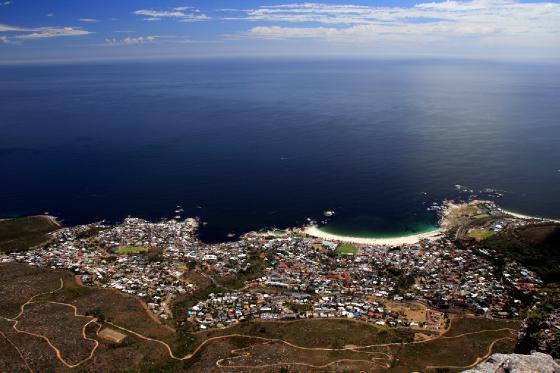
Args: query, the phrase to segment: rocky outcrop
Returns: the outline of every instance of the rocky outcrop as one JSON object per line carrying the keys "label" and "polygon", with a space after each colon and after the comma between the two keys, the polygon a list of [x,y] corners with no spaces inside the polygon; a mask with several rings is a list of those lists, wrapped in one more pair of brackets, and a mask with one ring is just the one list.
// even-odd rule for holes
{"label": "rocky outcrop", "polygon": [[550,285],[542,289],[543,298],[530,309],[527,311],[527,315],[519,330],[515,352],[524,354],[532,352],[542,352],[550,355],[556,359],[560,359],[560,288],[556,285]]}
{"label": "rocky outcrop", "polygon": [[466,373],[549,373],[560,373],[560,365],[557,364],[551,356],[543,353],[535,352],[530,355],[514,354],[505,354],[495,353],[474,368],[464,371]]}

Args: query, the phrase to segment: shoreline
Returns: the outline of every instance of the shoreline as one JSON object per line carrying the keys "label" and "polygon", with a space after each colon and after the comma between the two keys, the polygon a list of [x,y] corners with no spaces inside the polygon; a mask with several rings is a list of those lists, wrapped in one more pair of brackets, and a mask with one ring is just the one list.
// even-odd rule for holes
{"label": "shoreline", "polygon": [[533,220],[538,220],[546,222],[551,222],[560,223],[560,219],[549,218],[545,217],[532,216],[514,212],[502,208],[498,208],[500,211],[506,214],[520,219]]}
{"label": "shoreline", "polygon": [[389,238],[371,238],[361,237],[345,236],[328,233],[323,231],[316,225],[312,225],[304,228],[302,232],[310,236],[327,240],[331,240],[351,243],[371,245],[384,245],[395,246],[409,244],[415,244],[424,239],[433,239],[440,238],[444,232],[440,227],[433,231],[423,233]]}
{"label": "shoreline", "polygon": [[63,226],[61,222],[55,217],[51,215],[37,215],[37,217],[41,217],[47,220],[52,224],[57,227],[62,228]]}
{"label": "shoreline", "polygon": [[54,216],[46,214],[41,214],[37,215],[22,216],[10,217],[4,217],[0,218],[0,221],[5,221],[18,219],[31,218],[36,218],[43,219],[47,221],[54,226],[61,228],[63,227],[63,224]]}

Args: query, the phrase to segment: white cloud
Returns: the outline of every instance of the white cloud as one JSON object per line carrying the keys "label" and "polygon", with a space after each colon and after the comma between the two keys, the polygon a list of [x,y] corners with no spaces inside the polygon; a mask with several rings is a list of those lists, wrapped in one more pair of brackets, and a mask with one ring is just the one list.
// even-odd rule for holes
{"label": "white cloud", "polygon": [[47,13],[46,16],[49,17],[53,17],[54,15],[54,13],[50,12],[51,13]]}
{"label": "white cloud", "polygon": [[[252,21],[264,21],[278,24],[270,26],[254,27],[244,34],[246,37],[283,39],[292,38],[314,38],[355,41],[384,39],[413,38],[417,40],[452,39],[459,37],[484,38],[498,43],[500,39],[509,40],[513,37],[518,37],[521,43],[531,43],[531,40],[548,40],[552,46],[560,46],[560,3],[534,2],[521,2],[510,0],[474,0],[470,1],[453,1],[421,3],[411,7],[390,7],[304,3],[267,6],[245,10],[241,17],[232,17],[224,19],[240,19]],[[291,27],[290,23],[306,23],[305,27]]]}
{"label": "white cloud", "polygon": [[335,37],[341,33],[341,30],[334,28],[319,27],[311,28],[284,27],[276,26],[259,26],[251,29],[247,34],[247,36],[266,39],[278,39],[301,38],[316,38]]}
{"label": "white cloud", "polygon": [[2,1],[4,2],[0,2],[0,6],[7,6],[12,4],[14,2],[10,1]]}
{"label": "white cloud", "polygon": [[134,11],[133,14],[138,15],[145,16],[144,20],[149,21],[155,21],[159,20],[163,18],[169,18],[176,19],[182,22],[192,22],[205,21],[211,19],[207,15],[202,13],[197,9],[190,7],[183,6],[181,7],[177,7],[170,10],[164,10],[142,9]]}
{"label": "white cloud", "polygon": [[28,28],[24,28],[10,25],[0,24],[0,32],[18,33],[19,35],[15,36],[15,38],[20,39],[36,39],[57,37],[70,36],[81,36],[91,34],[91,32],[78,27],[48,27]]}
{"label": "white cloud", "polygon": [[184,13],[180,11],[172,10],[174,11],[160,11],[145,9],[141,9],[143,10],[138,10],[134,12],[134,14],[152,17],[164,17],[177,18],[181,18],[185,16],[185,13]]}
{"label": "white cloud", "polygon": [[96,19],[92,18],[80,18],[79,21],[82,22],[89,23],[93,23],[100,22]]}
{"label": "white cloud", "polygon": [[[550,25],[560,20],[560,3],[520,3],[515,1],[501,0],[474,0],[465,2],[450,1],[433,3],[422,3],[410,8],[345,5],[334,5],[313,3],[291,4],[263,7],[255,9],[245,10],[246,15],[241,19],[257,21],[288,22],[294,23],[305,22],[339,25],[364,24],[376,24],[388,26],[407,24],[430,23],[458,23],[463,25],[484,24],[493,24],[509,30],[517,30],[520,24],[527,24],[536,25],[541,22]],[[560,23],[555,25],[560,28]]]}
{"label": "white cloud", "polygon": [[159,36],[148,36],[142,37],[126,37],[121,39],[113,38],[109,38],[104,41],[109,45],[134,45],[143,44],[155,41],[158,37]]}
{"label": "white cloud", "polygon": [[81,36],[91,34],[91,32],[84,30],[80,28],[66,27],[44,27],[33,29],[27,31],[33,31],[32,33],[15,36],[19,39],[38,39],[58,37],[75,36]]}
{"label": "white cloud", "polygon": [[27,29],[13,26],[2,24],[0,24],[0,32],[15,32],[34,31],[31,29]]}

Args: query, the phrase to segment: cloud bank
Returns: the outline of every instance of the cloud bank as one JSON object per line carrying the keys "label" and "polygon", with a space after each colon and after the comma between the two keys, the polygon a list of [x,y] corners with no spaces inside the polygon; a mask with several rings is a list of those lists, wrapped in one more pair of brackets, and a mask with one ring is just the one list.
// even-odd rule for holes
{"label": "cloud bank", "polygon": [[182,6],[180,7],[176,7],[170,10],[165,10],[143,9],[137,10],[132,13],[136,15],[145,16],[144,21],[158,21],[165,18],[172,19],[176,19],[182,22],[193,22],[206,21],[211,18],[200,12],[200,10],[187,6]]}
{"label": "cloud bank", "polygon": [[[26,45],[37,45],[26,41],[93,34],[84,26],[95,27],[96,36],[84,39],[83,50],[72,48],[79,53],[89,54],[88,46],[117,45],[137,45],[138,54],[166,53],[170,55],[265,55],[269,54],[298,55],[302,54],[315,55],[428,56],[462,58],[560,59],[560,0],[457,0],[445,1],[417,0],[416,4],[403,6],[401,2],[390,2],[385,6],[352,4],[350,0],[335,0],[331,3],[309,2],[269,3],[236,1],[228,8],[212,8],[212,2],[203,2],[200,9],[190,6],[160,7],[143,7],[130,0],[131,7],[116,15],[113,7],[91,11],[85,2],[79,14],[97,16],[85,18],[57,11],[56,18],[44,19],[44,8],[36,18],[47,23],[25,27],[9,22],[0,25],[0,45],[14,55],[22,53]],[[48,25],[54,19],[68,25],[77,22],[85,27]],[[118,29],[133,33],[136,37],[120,38]],[[17,8],[17,3],[10,5],[10,10]],[[190,44],[185,47],[173,46],[177,44]],[[60,54],[68,53],[61,48]]]}
{"label": "cloud bank", "polygon": [[[19,39],[40,39],[71,36],[81,36],[93,33],[78,27],[47,27],[29,28],[25,28],[1,24],[0,25],[0,32],[17,33],[11,38]],[[3,36],[4,41],[12,39],[6,36]]]}
{"label": "cloud bank", "polygon": [[[226,19],[243,19],[248,21],[273,23],[273,25],[252,27],[245,35],[256,38],[278,39],[295,38],[315,38],[350,41],[358,41],[412,37],[432,40],[439,38],[462,37],[481,37],[510,39],[515,36],[525,40],[541,39],[550,42],[560,42],[560,3],[538,2],[524,3],[508,0],[474,0],[465,2],[455,1],[420,3],[411,7],[389,7],[323,4],[319,3],[301,3],[259,7],[255,9],[244,10],[242,16]],[[306,23],[305,27],[290,25]]]}
{"label": "cloud bank", "polygon": [[159,36],[144,36],[146,37],[140,36],[142,37],[126,37],[121,39],[113,38],[109,38],[105,40],[106,44],[111,45],[136,45],[143,44],[155,41],[158,37]]}

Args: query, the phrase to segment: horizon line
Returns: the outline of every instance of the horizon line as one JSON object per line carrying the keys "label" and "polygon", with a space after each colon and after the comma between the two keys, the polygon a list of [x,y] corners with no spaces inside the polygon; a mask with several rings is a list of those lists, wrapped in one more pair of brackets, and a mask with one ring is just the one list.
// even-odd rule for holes
{"label": "horizon line", "polygon": [[0,60],[0,66],[5,67],[13,66],[48,65],[65,65],[95,63],[128,62],[187,61],[222,60],[268,60],[273,59],[298,61],[298,60],[369,61],[423,61],[488,62],[515,63],[560,64],[560,57],[545,57],[547,58],[533,57],[519,58],[479,56],[465,56],[461,57],[451,56],[425,55],[412,56],[410,55],[362,55],[318,54],[210,54],[201,55],[129,56],[73,58],[58,58],[39,60],[32,59]]}

